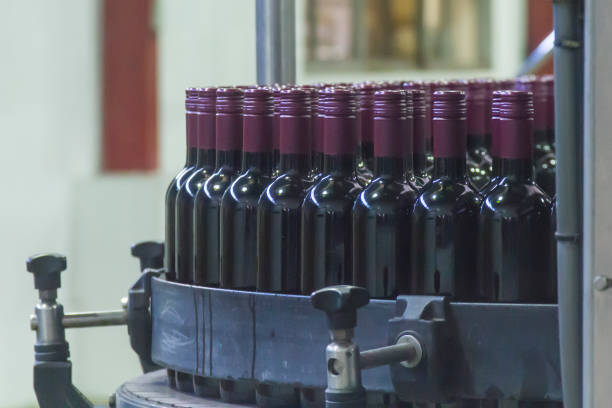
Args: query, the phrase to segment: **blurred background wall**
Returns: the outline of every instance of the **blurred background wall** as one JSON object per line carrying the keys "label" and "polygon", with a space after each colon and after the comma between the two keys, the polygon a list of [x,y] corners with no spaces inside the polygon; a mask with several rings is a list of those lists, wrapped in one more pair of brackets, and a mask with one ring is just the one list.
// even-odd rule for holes
{"label": "blurred background wall", "polygon": [[[0,359],[6,369],[0,371],[0,407],[34,406],[32,375],[34,333],[29,331],[28,318],[36,301],[32,278],[25,273],[25,258],[37,252],[55,251],[68,255],[68,270],[64,273],[59,298],[67,311],[119,308],[119,300],[138,275],[138,262],[129,255],[130,244],[140,240],[163,239],[163,196],[169,181],[184,161],[184,87],[192,86],[243,84],[255,83],[255,21],[253,0],[21,0],[0,0],[0,171],[3,186],[0,202],[0,259],[5,287],[0,293],[1,316]],[[146,171],[121,171],[105,168],[104,84],[104,12],[108,2],[150,2],[153,7],[148,20],[156,40],[156,100],[157,134],[147,135],[157,139],[156,166]],[[489,4],[490,32],[490,64],[485,68],[455,70],[400,68],[387,69],[382,65],[371,71],[363,66],[344,70],[331,65],[310,69],[308,59],[308,11],[306,0],[296,1],[298,82],[305,83],[319,81],[494,76],[513,76],[526,52],[526,1],[491,0]],[[72,355],[74,383],[90,397],[103,403],[120,383],[140,373],[139,363],[130,348],[125,327],[67,330]],[[114,100],[116,110],[130,109]]]}

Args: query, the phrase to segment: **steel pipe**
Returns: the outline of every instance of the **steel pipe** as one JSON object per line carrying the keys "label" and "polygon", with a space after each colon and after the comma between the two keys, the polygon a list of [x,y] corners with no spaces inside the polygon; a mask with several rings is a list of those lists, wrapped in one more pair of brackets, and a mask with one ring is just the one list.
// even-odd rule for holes
{"label": "steel pipe", "polygon": [[360,369],[368,369],[390,364],[399,363],[407,367],[415,367],[420,361],[422,357],[422,349],[418,340],[413,335],[403,335],[395,345],[388,346],[360,352]]}
{"label": "steel pipe", "polygon": [[257,65],[257,83],[261,85],[286,84],[295,83],[296,78],[295,61],[295,0],[256,0],[256,43]]}
{"label": "steel pipe", "polygon": [[[101,327],[106,326],[114,326],[127,324],[127,310],[118,310],[116,311],[92,312],[85,312],[65,314],[62,318],[62,326],[66,328]],[[35,315],[32,315],[30,319],[30,324],[31,330],[36,331],[39,327],[38,320]]]}

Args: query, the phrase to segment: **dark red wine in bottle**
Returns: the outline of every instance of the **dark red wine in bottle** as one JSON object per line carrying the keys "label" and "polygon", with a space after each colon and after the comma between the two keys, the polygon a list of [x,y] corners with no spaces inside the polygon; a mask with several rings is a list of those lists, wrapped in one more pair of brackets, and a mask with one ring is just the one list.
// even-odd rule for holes
{"label": "dark red wine in bottle", "polygon": [[373,178],[374,161],[373,148],[374,150],[373,139],[373,103],[374,93],[382,87],[378,84],[370,82],[364,82],[356,85],[355,88],[357,91],[359,107],[359,120],[360,136],[357,142],[357,176],[360,182],[363,186],[367,185]]}
{"label": "dark red wine in bottle", "polygon": [[215,167],[215,114],[216,88],[198,89],[198,100],[196,105],[197,121],[196,125],[197,161],[194,169],[187,180],[179,190],[176,199],[176,210],[175,214],[176,220],[176,266],[177,280],[182,283],[193,283],[194,271],[193,238],[193,212],[195,196],[205,181],[213,174]]}
{"label": "dark red wine in bottle", "polygon": [[550,255],[551,245],[551,203],[548,197],[533,181],[533,152],[534,110],[532,93],[523,91],[495,91],[499,97],[498,122],[496,128],[500,142],[499,151],[501,180],[484,199],[479,215],[481,250],[479,265],[486,299],[490,301],[509,302],[552,303],[552,285],[557,283],[551,275]]}
{"label": "dark red wine in bottle", "polygon": [[[214,142],[215,88],[202,89],[198,88],[197,93],[198,97],[196,103],[196,134],[197,156],[196,164],[185,182],[180,188],[177,194],[175,206],[175,218],[176,222],[175,235],[175,259],[176,281],[189,284],[193,282],[193,219],[194,197],[204,180],[210,176],[214,169]],[[191,374],[176,372],[176,383],[177,389],[187,392],[194,392],[194,378]],[[209,129],[212,122],[213,128]],[[200,388],[200,392],[206,392]]]}
{"label": "dark red wine in bottle", "polygon": [[280,175],[268,185],[259,200],[257,213],[258,221],[257,230],[258,234],[257,245],[257,291],[297,294],[300,292],[300,267],[301,263],[300,244],[301,230],[300,225],[301,207],[310,184],[308,175],[309,169],[311,142],[308,131],[311,125],[309,99],[309,93],[301,89],[287,89],[282,92],[280,98],[280,125],[281,129],[280,150]]}
{"label": "dark red wine in bottle", "polygon": [[[165,211],[165,258],[164,262],[166,270],[166,279],[172,281],[176,280],[175,257],[176,257],[175,242],[175,233],[176,227],[175,212],[176,197],[181,187],[185,182],[196,164],[197,158],[197,137],[196,133],[197,125],[197,121],[196,104],[198,96],[196,88],[187,88],[185,102],[186,110],[187,159],[184,166],[175,177],[170,184],[166,192]],[[168,369],[168,380],[171,387],[176,387],[175,376],[174,370]]]}
{"label": "dark red wine in bottle", "polygon": [[245,90],[243,109],[243,149],[242,170],[240,174],[223,195],[221,207],[221,287],[234,289],[255,290],[256,282],[257,250],[257,204],[262,192],[271,180],[273,161],[273,141],[274,107],[272,92],[265,88]]}
{"label": "dark red wine in bottle", "polygon": [[[194,202],[195,196],[207,178],[213,173],[215,165],[215,110],[216,88],[198,89],[198,100],[196,105],[197,119],[197,162],[187,181],[181,187],[177,195],[175,216],[176,220],[176,265],[177,281],[184,283],[193,283],[194,268],[193,239],[193,224]],[[177,388],[184,391],[193,391],[197,394],[203,396],[213,396],[218,395],[218,387],[207,387],[208,383],[212,380],[177,372],[176,377]]]}
{"label": "dark red wine in bottle", "polygon": [[199,285],[215,287],[219,285],[220,265],[220,247],[219,243],[220,207],[222,195],[239,173],[242,153],[242,113],[243,91],[237,88],[219,88],[217,92],[215,125],[216,129],[216,171],[209,177],[196,195],[194,206],[194,252],[195,256],[194,283]]}
{"label": "dark red wine in bottle", "polygon": [[[221,262],[220,287],[229,289],[255,290],[256,282],[257,252],[257,204],[263,190],[270,183],[273,169],[273,149],[274,101],[272,92],[266,88],[247,89],[244,94],[243,115],[242,171],[225,192],[221,201],[221,224],[220,228]],[[230,402],[246,402],[255,400],[255,383],[248,381],[238,381],[220,380],[222,400]]]}
{"label": "dark red wine in bottle", "polygon": [[[301,235],[300,220],[301,206],[310,184],[309,173],[311,149],[311,114],[310,99],[311,91],[307,89],[294,88],[282,90],[280,97],[280,175],[266,187],[259,199],[257,214],[257,291],[296,294],[300,293],[300,239]],[[299,406],[299,393],[297,388],[260,383],[257,386],[257,398],[258,406],[274,407]]]}
{"label": "dark red wine in bottle", "polygon": [[555,179],[556,171],[556,159],[554,151],[554,77],[549,75],[543,77],[539,80],[544,91],[546,102],[546,141],[550,149],[550,151],[535,161],[535,182],[552,198],[556,193]]}
{"label": "dark red wine in bottle", "polygon": [[417,192],[405,179],[406,156],[412,153],[411,121],[407,120],[406,98],[404,90],[383,90],[375,92],[373,106],[373,130],[374,136],[375,178],[359,195],[355,201],[352,212],[353,238],[353,284],[367,288],[372,298],[393,299],[399,294],[408,294],[410,289],[410,259],[407,255],[412,245],[410,221],[411,210],[418,196]]}
{"label": "dark red wine in bottle", "polygon": [[[194,201],[193,224],[194,228],[193,243],[193,284],[214,287],[219,285],[220,263],[219,236],[220,202],[223,193],[238,173],[240,166],[242,135],[242,107],[243,91],[237,88],[221,88],[216,90],[215,113],[213,118],[207,115],[207,120],[214,119],[214,125],[207,121],[208,131],[214,126],[214,143],[216,154],[216,171],[206,179],[196,193]],[[219,395],[219,380],[212,378],[195,376],[193,381],[195,390],[199,395],[214,397]]]}
{"label": "dark red wine in bottle", "polygon": [[301,293],[308,294],[317,289],[331,285],[349,283],[353,281],[351,223],[351,210],[354,202],[361,189],[355,175],[355,161],[356,135],[358,124],[356,95],[354,89],[342,87],[331,87],[321,91],[318,108],[323,117],[324,143],[324,175],[309,191],[302,206],[301,223],[302,232],[301,247],[302,258],[301,267]]}
{"label": "dark red wine in bottle", "polygon": [[465,92],[454,91],[437,91],[433,96],[433,138],[434,168],[433,179],[424,189],[413,209],[413,237],[418,237],[412,247],[413,279],[412,284],[413,294],[447,295],[456,300],[472,300],[476,298],[475,276],[477,249],[477,217],[481,200],[479,195],[467,180],[466,171],[467,130]]}

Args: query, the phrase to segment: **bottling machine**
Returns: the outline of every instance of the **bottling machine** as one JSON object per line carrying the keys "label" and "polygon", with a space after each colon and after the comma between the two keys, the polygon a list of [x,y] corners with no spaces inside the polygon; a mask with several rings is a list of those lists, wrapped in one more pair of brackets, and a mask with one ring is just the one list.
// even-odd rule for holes
{"label": "bottling machine", "polygon": [[[139,357],[144,374],[119,386],[108,402],[113,408],[237,406],[177,391],[168,386],[165,367],[193,375],[230,379],[242,379],[300,387],[326,388],[326,407],[365,407],[365,389],[396,394],[400,400],[443,402],[459,399],[564,401],[565,407],[578,407],[591,396],[583,396],[581,316],[581,204],[580,131],[582,112],[577,108],[582,84],[584,6],[579,1],[561,0],[555,2],[555,100],[559,178],[557,176],[559,276],[559,305],[452,302],[446,297],[403,295],[394,300],[370,300],[366,289],[344,285],[324,288],[308,296],[273,294],[200,287],[164,280],[163,243],[150,241],[133,245],[131,254],[140,260],[141,272],[117,311],[90,313],[65,313],[57,298],[61,272],[67,268],[66,258],[57,254],[43,254],[28,258],[27,269],[33,276],[40,300],[31,319],[31,329],[36,331],[34,378],[34,388],[41,407],[92,407],[92,403],[72,384],[68,344],[65,339],[65,328],[127,324],[131,346]],[[257,64],[259,84],[295,82],[294,1],[257,0]],[[600,274],[590,281],[595,290],[606,291],[611,280]],[[523,67],[530,71],[548,50],[539,48]]]}

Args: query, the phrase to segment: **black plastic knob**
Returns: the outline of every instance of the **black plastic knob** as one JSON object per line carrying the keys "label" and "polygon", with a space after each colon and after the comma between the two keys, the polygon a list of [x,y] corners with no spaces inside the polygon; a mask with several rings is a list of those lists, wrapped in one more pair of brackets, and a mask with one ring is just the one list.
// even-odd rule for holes
{"label": "black plastic knob", "polygon": [[158,269],[163,268],[164,246],[164,242],[149,241],[145,241],[132,245],[131,250],[132,256],[139,258],[141,271],[147,268]]}
{"label": "black plastic knob", "polygon": [[66,256],[59,254],[40,254],[29,257],[26,262],[27,270],[34,274],[34,284],[36,289],[41,290],[53,290],[61,287],[60,273],[67,268]]}
{"label": "black plastic knob", "polygon": [[332,330],[350,329],[356,327],[356,313],[357,309],[369,303],[369,294],[367,290],[361,287],[346,285],[338,285],[324,288],[314,292],[311,295],[311,302],[314,307],[323,311],[327,314],[329,328]]}

